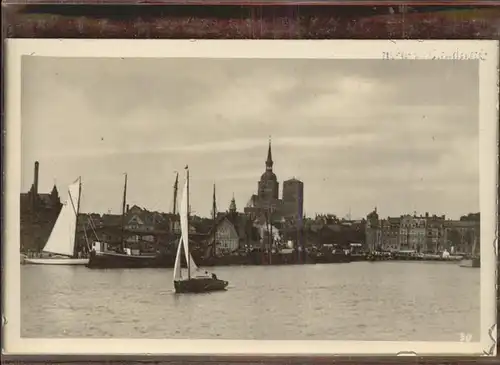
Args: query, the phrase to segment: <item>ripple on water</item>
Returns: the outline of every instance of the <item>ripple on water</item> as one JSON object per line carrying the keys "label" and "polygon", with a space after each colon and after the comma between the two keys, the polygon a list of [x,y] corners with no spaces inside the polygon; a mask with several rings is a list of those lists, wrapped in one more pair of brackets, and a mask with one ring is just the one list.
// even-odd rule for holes
{"label": "ripple on water", "polygon": [[262,339],[291,340],[295,339],[457,341],[461,332],[471,333],[475,339],[479,336],[480,311],[479,270],[465,270],[457,265],[442,264],[394,263],[371,265],[364,263],[347,264],[261,267],[222,267],[216,269],[218,276],[231,280],[229,291],[199,295],[174,295],[170,280],[172,270],[117,270],[95,271],[82,267],[32,266],[21,266],[22,335],[26,337],[165,338],[189,338]]}

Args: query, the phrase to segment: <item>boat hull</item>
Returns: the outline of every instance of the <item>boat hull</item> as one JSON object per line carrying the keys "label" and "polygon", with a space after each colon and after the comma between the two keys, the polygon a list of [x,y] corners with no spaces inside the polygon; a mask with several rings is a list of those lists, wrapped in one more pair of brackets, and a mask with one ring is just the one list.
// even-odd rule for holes
{"label": "boat hull", "polygon": [[351,261],[351,257],[350,255],[342,254],[317,254],[314,258],[315,263],[322,264],[344,263],[350,263]]}
{"label": "boat hull", "polygon": [[210,278],[193,278],[191,279],[174,281],[175,292],[179,294],[182,293],[201,293],[217,291],[222,291],[227,290],[228,282],[223,280]]}
{"label": "boat hull", "polygon": [[459,267],[475,268],[479,268],[481,267],[479,258],[475,258],[471,259],[467,259],[460,261],[459,265],[461,266]]}
{"label": "boat hull", "polygon": [[122,254],[113,252],[99,252],[97,253],[92,253],[87,265],[88,268],[93,269],[112,269],[135,268],[173,268],[175,258],[170,255],[153,255],[147,256]]}
{"label": "boat hull", "polygon": [[[91,269],[113,269],[136,268],[173,268],[175,261],[175,255],[166,253],[162,254],[146,256],[136,255],[129,255],[113,252],[96,252],[92,253],[87,267]],[[313,264],[316,262],[308,256],[300,260],[291,255],[274,255],[270,258],[259,253],[252,253],[242,256],[213,257],[196,259],[201,267],[226,266],[234,266],[272,265]]]}
{"label": "boat hull", "polygon": [[90,259],[86,258],[81,259],[65,258],[25,258],[23,263],[26,265],[68,265],[72,266],[77,265],[87,265]]}

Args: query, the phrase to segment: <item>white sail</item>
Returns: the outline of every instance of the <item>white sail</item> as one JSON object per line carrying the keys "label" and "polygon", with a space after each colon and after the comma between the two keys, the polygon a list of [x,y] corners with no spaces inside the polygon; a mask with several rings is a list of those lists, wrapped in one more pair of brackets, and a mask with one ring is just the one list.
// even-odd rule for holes
{"label": "white sail", "polygon": [[190,261],[189,254],[189,233],[188,212],[189,214],[188,205],[188,182],[187,177],[184,184],[182,195],[181,198],[181,203],[179,209],[180,216],[181,236],[181,240],[183,244],[186,261],[186,263]]}
{"label": "white sail", "polygon": [[174,268],[174,275],[173,280],[176,281],[180,279],[181,279],[181,268],[182,248],[183,244],[182,242],[182,238],[180,238],[178,245],[175,261]]}
{"label": "white sail", "polygon": [[68,187],[68,197],[61,210],[43,251],[50,253],[68,256],[74,256],[75,236],[80,195],[80,183],[79,179]]}
{"label": "white sail", "polygon": [[190,275],[194,275],[192,274],[196,271],[199,271],[199,269],[194,260],[191,254],[188,251],[188,254],[190,262],[189,267],[190,271]]}
{"label": "white sail", "polygon": [[190,275],[199,269],[198,268],[193,259],[190,253],[189,248],[189,222],[188,218],[189,212],[189,201],[188,197],[189,191],[188,186],[189,182],[188,177],[187,175],[186,178],[183,189],[179,211],[180,215],[181,239],[183,244],[186,262],[190,271],[189,274]]}

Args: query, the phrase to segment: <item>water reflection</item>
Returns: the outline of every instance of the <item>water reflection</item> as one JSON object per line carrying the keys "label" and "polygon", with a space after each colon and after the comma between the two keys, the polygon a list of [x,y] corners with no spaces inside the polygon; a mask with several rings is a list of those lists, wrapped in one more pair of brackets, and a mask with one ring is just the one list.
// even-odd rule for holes
{"label": "water reflection", "polygon": [[217,275],[230,280],[229,291],[198,294],[174,294],[171,269],[113,270],[95,271],[80,267],[50,266],[21,266],[22,324],[22,335],[26,337],[160,338],[288,339],[458,341],[461,333],[471,333],[474,338],[479,338],[480,309],[479,270],[467,270],[454,264],[438,263],[359,263],[346,264],[260,267],[217,267]]}

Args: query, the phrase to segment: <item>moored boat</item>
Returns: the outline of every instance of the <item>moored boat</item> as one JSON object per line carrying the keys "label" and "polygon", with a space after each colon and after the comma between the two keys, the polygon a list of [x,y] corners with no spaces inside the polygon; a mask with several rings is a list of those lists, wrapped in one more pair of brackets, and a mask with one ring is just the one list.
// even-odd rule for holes
{"label": "moored boat", "polygon": [[[173,268],[173,256],[157,254],[159,255],[140,255],[128,253],[129,252],[122,253],[110,251],[99,251],[96,246],[95,246],[91,253],[87,267],[93,269],[110,269],[133,268]],[[99,244],[101,242],[96,242],[95,245]]]}
{"label": "moored boat", "polygon": [[77,219],[80,207],[81,189],[81,178],[78,178],[76,181],[68,186],[68,200],[64,203],[49,237],[42,251],[46,255],[38,258],[32,258],[26,257],[21,262],[22,264],[39,265],[86,265],[88,262],[88,258],[84,258],[77,252],[76,241],[76,233]]}
{"label": "moored boat", "polygon": [[[125,174],[122,207],[121,238],[120,248],[114,251],[109,249],[107,242],[95,242],[92,248],[89,261],[86,267],[92,269],[113,269],[136,268],[174,268],[175,255],[171,252],[147,253],[136,252],[126,247],[125,242],[125,221],[127,194],[127,174]],[[178,175],[177,175],[174,186],[174,208],[176,205]],[[174,212],[175,215],[175,207]]]}
{"label": "moored boat", "polygon": [[26,258],[24,264],[37,265],[86,265],[90,259],[86,258],[74,258],[54,257],[50,257],[48,258]]}

